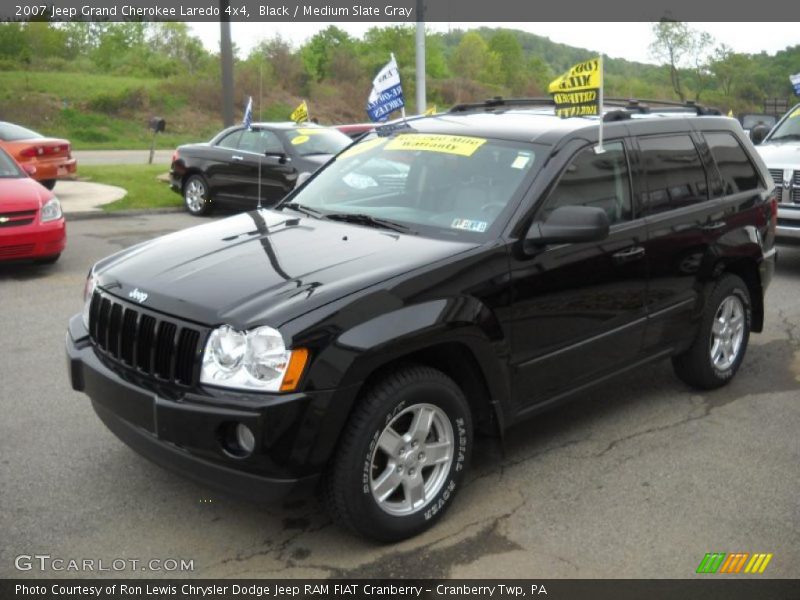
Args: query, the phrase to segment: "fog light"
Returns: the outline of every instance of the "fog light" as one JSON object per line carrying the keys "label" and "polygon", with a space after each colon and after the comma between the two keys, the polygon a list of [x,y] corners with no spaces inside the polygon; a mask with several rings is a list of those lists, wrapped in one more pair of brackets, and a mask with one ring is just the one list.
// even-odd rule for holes
{"label": "fog light", "polygon": [[255,448],[255,440],[253,432],[245,425],[240,423],[235,426],[235,439],[237,445],[243,454],[248,455],[252,454]]}

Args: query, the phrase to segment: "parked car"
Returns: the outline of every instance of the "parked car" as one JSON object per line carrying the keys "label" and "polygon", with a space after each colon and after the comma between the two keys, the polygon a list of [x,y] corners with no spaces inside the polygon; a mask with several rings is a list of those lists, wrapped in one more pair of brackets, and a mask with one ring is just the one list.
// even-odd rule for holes
{"label": "parked car", "polygon": [[77,160],[71,156],[71,145],[69,141],[64,139],[46,137],[34,131],[15,124],[0,121],[0,148],[8,152],[18,163],[35,167],[34,178],[51,191],[56,184],[57,179],[74,174],[77,169]]}
{"label": "parked car", "polygon": [[354,124],[346,124],[334,126],[337,130],[347,135],[352,139],[358,139],[367,133],[374,130],[375,126],[375,123],[356,123]]}
{"label": "parked car", "polygon": [[239,209],[251,209],[257,206],[272,206],[334,155],[352,142],[348,137],[334,129],[319,126],[312,123],[299,125],[292,122],[280,123],[253,123],[250,128],[240,125],[223,130],[208,143],[183,145],[174,152],[170,174],[171,188],[183,196],[186,208],[191,215],[206,215],[215,205],[226,204]]}
{"label": "parked car", "polygon": [[800,244],[800,103],[785,114],[756,148],[766,164],[777,188],[779,198],[777,228],[777,242],[783,244]]}
{"label": "parked car", "polygon": [[25,165],[24,169],[14,161],[8,153],[0,148],[0,261],[31,259],[41,263],[55,263],[65,247],[66,239],[65,223],[60,202],[53,193],[32,179],[28,174],[35,174],[36,167],[30,164]]}
{"label": "parked car", "polygon": [[[495,99],[491,103],[457,107],[449,114],[391,123],[346,149],[272,210],[256,210],[140,244],[96,263],[87,279],[84,311],[70,320],[67,351],[73,388],[87,393],[99,418],[123,441],[154,461],[225,492],[268,500],[319,488],[335,520],[359,534],[384,541],[399,540],[426,530],[441,517],[463,485],[476,430],[499,433],[615,375],[670,357],[680,379],[702,390],[728,384],[743,362],[750,334],[764,328],[764,294],[773,274],[776,203],[768,171],[734,119],[678,115],[636,116],[618,109],[606,125],[600,149],[597,118],[564,119]],[[391,177],[383,179],[387,163],[397,163]]]}

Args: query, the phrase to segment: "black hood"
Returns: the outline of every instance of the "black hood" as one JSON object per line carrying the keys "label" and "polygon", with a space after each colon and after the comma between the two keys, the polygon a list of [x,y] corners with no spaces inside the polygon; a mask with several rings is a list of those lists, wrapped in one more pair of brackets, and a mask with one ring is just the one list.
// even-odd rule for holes
{"label": "black hood", "polygon": [[249,212],[161,237],[137,246],[98,265],[99,283],[105,290],[126,300],[136,302],[145,296],[142,306],[208,325],[227,323],[240,328],[264,324],[278,326],[311,310],[387,279],[467,250],[476,244],[426,238],[331,221],[297,216],[293,213],[262,210]]}

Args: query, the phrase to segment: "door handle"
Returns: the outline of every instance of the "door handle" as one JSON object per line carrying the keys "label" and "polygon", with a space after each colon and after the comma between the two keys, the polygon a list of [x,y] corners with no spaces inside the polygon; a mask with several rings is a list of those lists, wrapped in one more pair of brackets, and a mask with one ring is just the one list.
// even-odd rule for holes
{"label": "door handle", "polygon": [[244,160],[244,157],[239,155],[232,155],[231,160],[240,161]]}
{"label": "door handle", "polygon": [[718,221],[703,226],[700,228],[704,231],[715,231],[724,228],[727,224],[723,221]]}
{"label": "door handle", "polygon": [[637,259],[643,257],[645,254],[645,248],[640,246],[634,246],[623,250],[622,250],[613,254],[612,257],[616,260],[620,262]]}

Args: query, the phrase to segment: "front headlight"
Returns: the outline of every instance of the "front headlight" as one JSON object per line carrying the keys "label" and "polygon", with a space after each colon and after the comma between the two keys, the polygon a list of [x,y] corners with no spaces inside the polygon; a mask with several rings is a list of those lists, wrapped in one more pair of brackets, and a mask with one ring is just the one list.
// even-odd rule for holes
{"label": "front headlight", "polygon": [[89,329],[89,320],[91,301],[95,290],[97,286],[97,281],[94,273],[90,271],[90,272],[85,283],[84,292],[84,304],[82,314],[82,320],[87,332]]}
{"label": "front headlight", "polygon": [[62,210],[60,202],[57,197],[54,196],[41,207],[40,220],[43,223],[56,220],[62,217]]}
{"label": "front headlight", "polygon": [[211,332],[205,347],[200,382],[214,386],[257,391],[292,391],[296,388],[305,366],[309,352],[303,348],[287,350],[280,332],[268,326],[261,327],[243,333],[225,324]]}

